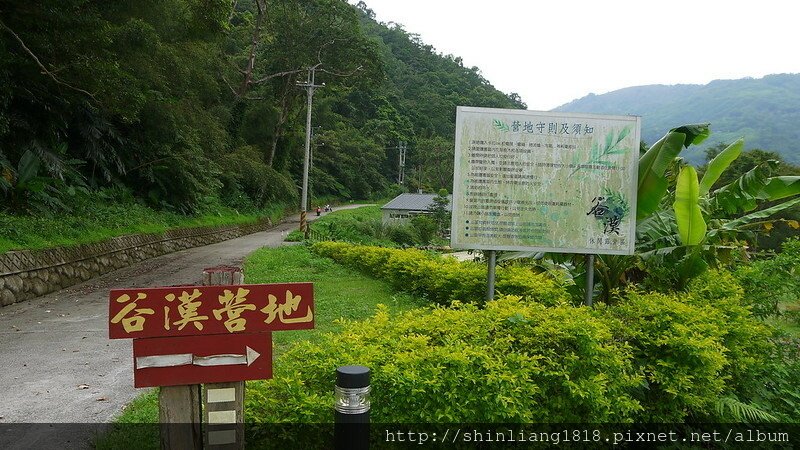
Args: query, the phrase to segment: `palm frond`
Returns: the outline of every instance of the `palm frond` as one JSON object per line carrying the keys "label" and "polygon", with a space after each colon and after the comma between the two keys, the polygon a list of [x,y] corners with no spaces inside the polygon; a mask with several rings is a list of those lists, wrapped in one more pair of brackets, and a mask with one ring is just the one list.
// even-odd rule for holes
{"label": "palm frond", "polygon": [[722,397],[715,403],[715,410],[719,418],[726,420],[732,420],[736,422],[756,423],[765,422],[776,422],[780,421],[777,417],[755,406],[744,403],[733,397]]}

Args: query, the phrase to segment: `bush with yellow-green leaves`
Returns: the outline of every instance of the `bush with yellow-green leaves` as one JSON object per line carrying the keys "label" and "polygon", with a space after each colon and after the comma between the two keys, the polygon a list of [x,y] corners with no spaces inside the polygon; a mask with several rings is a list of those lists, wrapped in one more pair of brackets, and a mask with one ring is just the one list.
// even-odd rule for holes
{"label": "bush with yellow-green leaves", "polygon": [[[372,368],[372,419],[376,422],[409,423],[488,423],[579,422],[583,423],[682,422],[690,419],[732,420],[719,405],[720,399],[731,399],[745,405],[750,400],[742,395],[753,380],[748,377],[736,379],[743,368],[754,373],[760,359],[765,358],[766,329],[744,317],[728,323],[731,316],[723,309],[705,306],[695,293],[685,296],[633,293],[630,299],[617,306],[594,309],[564,305],[548,307],[510,295],[486,303],[484,307],[456,302],[453,306],[418,309],[392,316],[383,308],[367,321],[344,322],[343,331],[312,342],[301,342],[279,358],[280,374],[273,380],[251,384],[248,391],[247,422],[332,422],[334,373],[338,366],[357,364]],[[732,327],[746,327],[741,335],[733,335]]]}
{"label": "bush with yellow-green leaves", "polygon": [[[776,352],[769,329],[753,317],[736,280],[727,272],[711,271],[693,281],[687,292],[669,294],[626,291],[612,306],[576,307],[568,304],[566,293],[551,281],[519,268],[498,274],[498,286],[517,293],[481,303],[485,273],[480,266],[441,259],[424,252],[318,242],[313,250],[442,304],[391,315],[383,308],[366,321],[343,321],[342,331],[294,346],[279,359],[279,375],[273,380],[254,383],[248,393],[248,422],[332,422],[334,372],[338,366],[357,364],[372,368],[372,419],[377,422],[406,423],[651,422],[787,420],[792,409],[773,410],[762,400],[770,355]],[[790,379],[769,386],[786,386]]]}
{"label": "bush with yellow-green leaves", "polygon": [[[470,302],[479,302],[485,296],[486,284],[486,266],[472,262],[460,262],[452,258],[444,258],[438,255],[415,249],[398,249],[359,245],[337,242],[319,242],[312,245],[312,251],[368,274],[385,280],[398,289],[421,296],[441,305],[448,305],[455,301]],[[517,295],[549,306],[568,303],[570,299],[569,295],[551,279],[544,275],[534,273],[524,268],[514,267],[498,267],[496,271],[496,291],[502,295]]]}

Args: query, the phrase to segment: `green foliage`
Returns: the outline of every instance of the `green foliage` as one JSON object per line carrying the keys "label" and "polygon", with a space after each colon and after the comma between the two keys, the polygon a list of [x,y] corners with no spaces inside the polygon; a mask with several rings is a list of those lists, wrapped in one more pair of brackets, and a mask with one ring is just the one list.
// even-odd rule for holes
{"label": "green foliage", "polygon": [[[399,423],[570,422],[660,422],[713,421],[738,419],[770,421],[784,417],[768,399],[753,394],[756,383],[764,383],[764,366],[776,347],[769,342],[767,329],[752,319],[741,302],[741,290],[729,275],[721,274],[723,283],[712,284],[712,278],[696,282],[690,294],[680,296],[631,292],[616,306],[594,310],[563,305],[547,307],[510,295],[488,302],[482,309],[473,304],[456,303],[450,308],[415,309],[395,316],[382,309],[372,318],[360,322],[342,321],[341,333],[324,335],[314,343],[300,343],[281,357],[278,364],[286,371],[272,380],[251,385],[256,390],[248,403],[249,419],[258,422],[330,422],[335,368],[347,364],[361,364],[372,368],[372,419],[377,422]],[[794,376],[788,374],[768,383],[769,389],[788,387],[783,384]],[[382,249],[371,255],[374,260],[390,260],[393,250]],[[333,246],[346,253],[348,249],[332,244],[316,244],[320,247]],[[796,366],[782,365],[790,373]]]}
{"label": "green foliage", "polygon": [[446,189],[440,189],[432,201],[428,208],[437,227],[437,231],[440,237],[444,237],[449,229],[451,220],[451,214],[448,209],[450,202],[448,195],[450,195]]}
{"label": "green foliage", "polygon": [[740,155],[744,147],[744,139],[739,139],[729,146],[725,148],[710,160],[704,172],[702,180],[700,182],[700,195],[707,193],[711,188],[720,178],[726,170]]}
{"label": "green foliage", "polygon": [[[419,215],[412,217],[410,223],[382,223],[380,206],[366,206],[355,209],[338,210],[314,221],[311,225],[311,233],[310,237],[312,241],[322,241],[327,240],[379,246],[396,247],[423,246],[437,242],[437,226],[433,219],[427,215]],[[304,235],[298,230],[293,230],[286,239],[297,242],[304,240]]]}
{"label": "green foliage", "polygon": [[640,158],[638,170],[638,189],[637,220],[644,219],[656,211],[662,198],[666,194],[669,184],[666,174],[671,164],[684,147],[703,141],[709,134],[708,124],[700,125],[687,125],[670,130],[666,135],[654,144]]}
{"label": "green foliage", "polygon": [[107,188],[98,191],[88,192],[77,192],[70,199],[71,210],[57,210],[48,215],[17,215],[0,212],[0,252],[11,250],[36,249],[95,242],[121,235],[136,233],[158,233],[177,228],[254,223],[260,218],[270,217],[276,223],[284,214],[284,206],[275,204],[269,208],[253,209],[246,212],[236,211],[218,204],[206,204],[198,214],[188,216],[174,212],[153,210],[134,198],[129,190],[122,188]]}
{"label": "green foliage", "polygon": [[[663,189],[672,183],[666,176],[669,170],[675,172],[680,163],[678,159],[673,160],[671,169],[666,165],[660,178],[661,169],[655,171],[657,156],[645,154],[641,162],[650,161],[652,185],[642,192],[641,185],[639,195],[652,194],[657,196],[646,200],[648,208],[658,207],[637,224],[637,250],[645,261],[643,265],[647,268],[659,267],[674,268],[671,287],[683,289],[689,279],[701,273],[708,267],[726,263],[731,251],[745,248],[748,242],[755,241],[754,228],[760,226],[771,228],[785,219],[771,217],[777,213],[787,210],[800,203],[800,176],[769,177],[778,162],[766,161],[725,185],[712,190],[716,182],[725,176],[726,171],[741,153],[742,142],[738,141],[722,151],[709,163],[700,182],[692,166],[682,166],[674,181],[675,187],[673,192]],[[768,202],[772,202],[768,208],[749,212]],[[671,199],[674,207],[669,211],[666,203]],[[659,281],[668,281],[662,277]]]}
{"label": "green foliage", "polygon": [[682,168],[677,180],[675,191],[675,201],[674,206],[675,217],[681,243],[685,245],[696,245],[702,242],[706,235],[707,229],[698,201],[700,191],[696,172],[693,167],[687,166]]}
{"label": "green foliage", "polygon": [[438,225],[435,219],[426,214],[418,214],[410,218],[410,223],[418,242],[423,245],[428,245],[435,239],[438,229]]}
{"label": "green foliage", "polygon": [[752,306],[753,315],[763,318],[780,314],[779,303],[800,304],[800,255],[800,238],[794,238],[784,242],[781,252],[770,258],[737,265],[733,273],[744,290],[746,299]]}
{"label": "green foliage", "polygon": [[[384,225],[381,221],[381,212],[380,207],[372,205],[351,209],[336,210],[312,222],[310,226],[312,240],[330,240],[348,242],[370,245],[379,245],[390,246],[402,245],[404,240],[409,238],[410,231],[407,227],[392,225]],[[300,230],[295,230],[286,239],[290,241],[302,241],[304,237]]]}
{"label": "green foliage", "polygon": [[715,416],[718,399],[728,394],[741,393],[744,398],[764,360],[764,352],[769,350],[767,329],[752,318],[741,300],[741,292],[728,275],[728,284],[714,284],[711,280],[698,282],[688,294],[672,295],[631,291],[623,301],[608,309],[609,316],[619,319],[618,326],[613,327],[618,338],[632,345],[634,360],[645,380],[633,396],[645,406],[638,420],[646,421],[681,423],[691,417],[721,419]]}
{"label": "green foliage", "polygon": [[[313,107],[315,131],[310,185],[314,196],[364,200],[381,194],[397,174],[395,148],[399,140],[410,142],[409,168],[435,162],[417,184],[436,182],[436,187],[448,187],[452,176],[452,116],[456,105],[519,107],[521,102],[494,89],[475,69],[465,69],[458,59],[443,57],[401,29],[377,23],[364,11],[338,0],[268,0],[238,2],[177,0],[113,3],[37,0],[30,4],[4,3],[0,43],[0,98],[0,199],[17,213],[69,208],[72,199],[53,190],[98,189],[122,183],[155,207],[192,215],[215,201],[242,211],[280,202],[296,204],[303,167],[306,98],[297,87],[309,66],[317,67],[317,83],[326,83],[317,93]],[[41,162],[34,177],[28,176],[33,166],[28,151],[34,151]],[[391,231],[400,241],[409,242],[408,230]],[[64,167],[71,167],[77,176],[62,177]]]}
{"label": "green foliage", "polygon": [[330,422],[332,418],[333,375],[337,366],[354,363],[366,365],[372,369],[372,419],[376,422],[406,423],[565,422],[629,422],[642,407],[628,394],[640,381],[631,371],[629,348],[614,340],[610,327],[587,310],[568,307],[546,308],[509,296],[489,303],[482,310],[468,304],[446,309],[414,310],[394,316],[382,309],[366,322],[343,322],[343,331],[337,335],[327,335],[318,343],[297,345],[280,359],[288,374],[257,385],[248,396],[248,422]]}
{"label": "green foliage", "polygon": [[299,201],[297,191],[289,174],[279,172],[265,163],[257,148],[250,146],[243,146],[228,154],[223,155],[220,160],[220,166],[227,168],[222,174],[223,185],[222,196],[230,198],[230,204],[236,205],[235,196],[240,193],[257,208],[262,208],[268,204],[273,203],[293,204]]}
{"label": "green foliage", "polygon": [[[348,266],[386,280],[396,288],[428,299],[433,302],[448,305],[455,301],[468,302],[481,302],[485,296],[486,284],[486,268],[482,265],[470,262],[461,263],[454,259],[442,257],[414,249],[405,250],[353,245],[343,243],[325,242],[317,242],[312,247],[313,251]],[[496,289],[503,294],[513,294],[547,305],[566,303],[568,299],[567,293],[559,287],[549,278],[526,269],[499,267],[496,272]]]}
{"label": "green foliage", "polygon": [[782,423],[796,423],[800,414],[800,392],[796,389],[800,382],[800,338],[787,336],[777,336],[771,342],[771,347],[764,360],[759,374],[758,381],[750,386],[750,395],[754,400],[754,404],[760,408],[778,417]]}

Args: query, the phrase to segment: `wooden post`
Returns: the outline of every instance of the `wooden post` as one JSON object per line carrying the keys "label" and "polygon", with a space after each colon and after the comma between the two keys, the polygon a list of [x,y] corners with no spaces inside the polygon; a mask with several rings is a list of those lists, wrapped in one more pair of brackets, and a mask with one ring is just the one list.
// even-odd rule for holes
{"label": "wooden post", "polygon": [[159,394],[160,441],[162,450],[175,449],[202,449],[202,439],[200,427],[200,408],[199,385],[184,385],[182,386],[161,386]]}
{"label": "wooden post", "polygon": [[244,449],[244,423],[243,416],[244,382],[212,383],[203,385],[203,429],[204,449]]}
{"label": "wooden post", "polygon": [[[205,449],[224,450],[243,450],[245,446],[243,408],[245,385],[244,381],[224,383],[209,383],[203,385],[202,394],[202,401],[203,443]],[[241,268],[231,266],[220,266],[203,269],[203,285],[237,285],[245,283]]]}

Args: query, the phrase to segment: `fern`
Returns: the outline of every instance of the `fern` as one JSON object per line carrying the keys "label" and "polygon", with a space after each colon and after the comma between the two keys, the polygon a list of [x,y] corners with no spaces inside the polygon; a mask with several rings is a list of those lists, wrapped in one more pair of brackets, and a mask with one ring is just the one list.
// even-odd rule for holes
{"label": "fern", "polygon": [[742,402],[732,397],[722,397],[715,403],[715,410],[718,417],[724,420],[730,419],[736,422],[757,423],[762,422],[779,422],[778,418],[770,413],[759,408]]}

